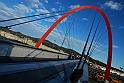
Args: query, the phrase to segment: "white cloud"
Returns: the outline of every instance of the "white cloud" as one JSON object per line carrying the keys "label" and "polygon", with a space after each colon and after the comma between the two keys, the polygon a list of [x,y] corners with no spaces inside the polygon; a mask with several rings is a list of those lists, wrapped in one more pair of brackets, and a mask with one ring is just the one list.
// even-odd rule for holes
{"label": "white cloud", "polygon": [[123,6],[122,4],[117,2],[111,1],[106,1],[102,6],[101,4],[101,8],[107,8],[107,7],[114,10],[122,10]]}
{"label": "white cloud", "polygon": [[48,19],[44,19],[45,21],[50,22],[55,22],[57,20],[54,18],[50,18]]}
{"label": "white cloud", "polygon": [[[58,16],[56,17],[59,18],[63,15],[61,15],[57,13],[54,14]],[[66,22],[67,20],[67,18],[65,18],[60,22],[63,23],[61,22]]]}
{"label": "white cloud", "polygon": [[94,42],[94,45],[96,45],[94,50],[93,53],[95,54],[99,53],[103,54],[107,54],[107,51],[106,53],[108,46],[106,45],[101,44],[103,43],[98,42]]}
{"label": "white cloud", "polygon": [[[36,9],[37,13],[50,13],[48,10],[44,9]],[[47,14],[47,16],[50,16],[50,14]]]}
{"label": "white cloud", "polygon": [[114,15],[111,15],[111,17],[114,17]]}
{"label": "white cloud", "polygon": [[[43,3],[38,0],[34,1],[36,0],[32,0],[28,3],[32,3],[30,4],[31,8],[35,8],[36,14],[46,13],[50,13],[49,10],[47,10]],[[47,16],[50,16],[50,14],[47,14]],[[48,0],[44,0],[46,1]]]}
{"label": "white cloud", "polygon": [[54,3],[57,5],[63,5],[58,1]]}
{"label": "white cloud", "polygon": [[26,0],[32,2],[39,3],[39,0]]}
{"label": "white cloud", "polygon": [[111,46],[114,48],[120,48],[116,45]]}
{"label": "white cloud", "polygon": [[[75,37],[70,37],[70,42],[69,43],[72,48],[75,48],[73,49],[79,52],[82,52],[84,46],[86,42],[87,41],[83,41],[79,39],[73,38]],[[99,53],[106,54],[106,51],[102,50],[106,47],[102,45],[99,46],[97,42],[96,41],[97,45],[95,46],[96,50],[95,48],[94,53]],[[68,45],[67,40],[67,38],[65,43],[67,43],[65,45],[67,46]],[[87,47],[91,46],[90,45],[90,43],[88,43]],[[88,49],[89,48],[85,49],[88,50]]]}
{"label": "white cloud", "polygon": [[63,6],[59,6],[59,10],[64,11],[65,10]]}
{"label": "white cloud", "polygon": [[48,4],[48,0],[44,0],[46,4],[47,2]]}
{"label": "white cloud", "polygon": [[58,19],[59,18],[62,16],[57,13],[54,14],[57,15]]}
{"label": "white cloud", "polygon": [[89,20],[86,18],[82,18],[82,20],[87,21]]}
{"label": "white cloud", "polygon": [[37,8],[38,8],[38,4],[33,4],[32,7]]}
{"label": "white cloud", "polygon": [[22,4],[17,4],[19,5],[14,5],[15,9],[22,12],[26,13],[30,13],[31,12],[30,9]]}
{"label": "white cloud", "polygon": [[58,11],[54,8],[50,9],[54,12]]}
{"label": "white cloud", "polygon": [[39,4],[40,3],[39,0],[25,0],[26,3],[30,5],[34,4],[35,3]]}
{"label": "white cloud", "polygon": [[0,10],[0,18],[1,20],[6,19],[6,16],[9,16],[9,13],[5,12],[4,10]]}
{"label": "white cloud", "polygon": [[67,20],[67,18],[65,18],[61,21],[64,22],[68,21]]}
{"label": "white cloud", "polygon": [[[19,17],[24,16],[25,13],[29,13],[34,12],[34,10],[30,8],[29,8],[26,6],[22,4],[18,4],[13,6],[13,8],[11,8],[7,7],[4,3],[0,2],[0,6],[1,10],[9,14],[9,15],[6,16],[10,16],[6,18],[14,17],[18,17],[19,15]],[[3,16],[5,16],[4,14]]]}
{"label": "white cloud", "polygon": [[80,48],[81,51],[84,46],[85,42],[86,41],[84,41],[71,37],[70,40],[71,40],[70,45],[78,49]]}
{"label": "white cloud", "polygon": [[6,11],[8,11],[9,14],[14,11],[12,8],[7,7],[4,3],[0,2],[0,9]]}
{"label": "white cloud", "polygon": [[110,27],[115,27],[112,25],[110,25]]}
{"label": "white cloud", "polygon": [[124,29],[124,26],[119,26],[119,29]]}
{"label": "white cloud", "polygon": [[30,13],[32,12],[36,12],[32,9],[30,9]]}
{"label": "white cloud", "polygon": [[72,9],[73,9],[80,6],[80,4],[76,5],[72,5],[68,7]]}
{"label": "white cloud", "polygon": [[[64,43],[63,46],[64,47],[70,48],[68,49],[75,48],[73,49],[79,52],[81,52],[85,43],[86,42],[72,37],[70,37],[70,38],[70,42],[67,38],[69,38],[68,36],[67,36]],[[60,45],[61,45],[65,36],[66,35],[63,35],[57,32],[53,31],[52,31],[48,37],[48,38],[52,40],[56,40],[59,44]],[[70,46],[68,46],[69,43]]]}
{"label": "white cloud", "polygon": [[40,7],[44,8],[44,7],[43,3],[38,0],[24,0],[25,2],[26,3],[27,3],[29,7],[34,8],[42,8]]}
{"label": "white cloud", "polygon": [[37,9],[36,11],[39,13],[51,13],[47,10],[45,9]]}
{"label": "white cloud", "polygon": [[62,40],[62,37],[65,38],[62,36],[61,38],[61,35],[57,32],[53,31],[49,34],[55,38],[59,38],[57,39]]}
{"label": "white cloud", "polygon": [[0,20],[2,20],[11,18],[18,17],[16,16],[17,12],[15,12],[15,10],[6,6],[4,3],[0,2],[0,9],[1,7],[0,14]]}
{"label": "white cloud", "polygon": [[95,51],[99,53],[101,53],[106,54],[106,52],[102,50],[96,49]]}
{"label": "white cloud", "polygon": [[[23,16],[25,16],[25,13],[31,13],[32,10],[33,12],[33,9],[29,8],[26,6],[22,4],[14,5],[14,7],[12,8],[7,7],[4,3],[0,2],[0,9],[1,7],[0,14],[0,20],[3,20],[11,18],[15,18]],[[37,22],[30,22],[32,23],[28,23],[21,25],[19,25],[15,27],[12,27],[12,30],[19,31],[25,34],[35,37],[41,37],[43,34],[48,28],[48,26],[42,25]],[[23,22],[25,21],[21,19],[19,20],[12,21],[8,22],[3,22],[1,24],[0,22],[1,26],[6,26],[22,22]]]}

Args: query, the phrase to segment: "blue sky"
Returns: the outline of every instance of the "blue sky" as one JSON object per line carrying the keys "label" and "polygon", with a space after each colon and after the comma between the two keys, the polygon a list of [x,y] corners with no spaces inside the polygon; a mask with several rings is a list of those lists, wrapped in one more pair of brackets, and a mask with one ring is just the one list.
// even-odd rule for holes
{"label": "blue sky", "polygon": [[[81,6],[88,5],[92,5],[98,7],[104,11],[108,18],[111,26],[113,38],[113,53],[112,66],[118,68],[120,68],[120,66],[124,68],[124,46],[123,42],[124,40],[123,36],[124,36],[124,13],[124,1],[122,0],[10,0],[12,1],[4,0],[0,0],[0,20],[1,20],[18,17],[43,13],[46,13],[60,11],[69,10],[76,7]],[[95,12],[92,10],[87,9],[87,10],[77,12],[77,15],[76,13],[72,14],[72,18],[71,16],[67,18],[60,24],[57,27],[47,38],[53,42],[56,40],[55,44],[56,43],[60,45],[63,36],[64,38],[64,30],[63,32],[62,26],[67,26],[67,22],[70,20],[68,19],[73,20],[74,18],[74,16],[79,15],[75,20],[75,27],[76,25],[77,27],[76,22],[82,21],[83,24],[84,22],[84,27],[89,26],[89,24],[92,20]],[[56,13],[57,17],[49,19],[39,21],[22,25],[14,27],[12,27],[12,30],[19,31],[23,33],[31,36],[40,38],[47,29],[60,17],[61,17],[60,13]],[[79,30],[73,29],[72,29],[70,34],[72,37],[70,38],[74,41],[70,42],[70,43],[74,49],[81,53],[83,45],[84,45],[85,39],[87,36],[85,33],[83,38],[81,36],[72,34],[75,31],[79,32]],[[96,53],[100,52],[101,49],[99,48],[100,49],[95,51],[97,52],[92,56],[95,60],[96,59],[100,60],[106,63],[107,55],[108,54],[104,53],[103,52],[96,55]],[[20,20],[9,22],[4,23],[0,23],[1,26],[6,26],[15,23],[23,22],[28,20],[30,19],[23,19],[25,20]],[[58,27],[62,35],[60,35],[57,29]],[[97,14],[98,16],[96,21],[98,21],[98,20],[100,16],[101,15]],[[41,17],[35,17],[37,18],[32,18],[29,20],[39,18]],[[87,28],[83,28],[85,29],[83,30],[88,32]],[[78,18],[81,18],[80,21]],[[82,38],[82,42],[81,39],[81,37]],[[107,41],[107,39],[104,40]],[[51,15],[46,15],[49,16]],[[90,10],[90,14],[89,12]]]}

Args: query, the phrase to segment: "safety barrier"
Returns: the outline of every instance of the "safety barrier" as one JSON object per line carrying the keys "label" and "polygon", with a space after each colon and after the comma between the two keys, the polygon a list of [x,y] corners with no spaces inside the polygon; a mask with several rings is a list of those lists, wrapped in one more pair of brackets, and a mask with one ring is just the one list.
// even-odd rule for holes
{"label": "safety barrier", "polygon": [[42,49],[37,48],[30,46],[18,43],[6,40],[0,40],[0,61],[10,61],[8,60],[17,61],[34,61],[43,60],[58,59],[66,59],[69,57],[67,56],[69,55],[60,53],[49,51]]}

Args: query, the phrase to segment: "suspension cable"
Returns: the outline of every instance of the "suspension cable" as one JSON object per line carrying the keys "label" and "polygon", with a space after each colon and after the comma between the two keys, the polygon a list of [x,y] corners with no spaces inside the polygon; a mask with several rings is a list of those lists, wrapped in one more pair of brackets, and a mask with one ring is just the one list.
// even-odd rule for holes
{"label": "suspension cable", "polygon": [[83,62],[81,69],[83,69],[85,63],[90,51],[92,45],[95,37],[96,35],[97,30],[99,25],[100,19],[97,26],[97,27],[94,34],[92,39],[87,53],[84,61]]}
{"label": "suspension cable", "polygon": [[28,21],[15,24],[14,24],[7,26],[6,27],[6,28],[10,27],[9,29],[11,29],[11,27],[15,26],[27,23],[40,20],[53,17],[61,15],[62,15],[64,14],[60,14],[58,15],[57,15],[46,17],[33,20]]}
{"label": "suspension cable", "polygon": [[0,22],[4,22],[14,20],[26,18],[38,16],[51,14],[56,13],[65,12],[69,10],[66,10],[64,11],[53,12],[42,14],[34,15],[21,17],[9,19],[5,20],[1,20]]}
{"label": "suspension cable", "polygon": [[[92,53],[96,48],[97,45],[97,49],[100,43],[96,43],[99,42],[102,36],[105,32],[102,27],[103,27],[103,23],[102,21],[101,27],[98,32],[98,36],[95,41],[97,42],[94,42],[93,46],[91,50],[90,57]],[[100,33],[101,31],[101,35]],[[104,32],[104,33],[103,34],[103,32]]]}
{"label": "suspension cable", "polygon": [[102,46],[100,45],[104,45],[103,46],[107,44],[106,42],[105,44],[100,44],[96,46],[98,47],[96,47],[92,50],[90,54],[92,54],[94,50],[96,50],[100,47]]}
{"label": "suspension cable", "polygon": [[[98,40],[99,42],[99,38],[98,36],[95,40],[95,42],[94,42],[92,47],[91,52],[94,50],[97,45]],[[101,30],[102,31],[100,26],[100,31],[98,31],[98,35],[100,35]],[[103,26],[103,23],[102,24]],[[91,54],[91,53],[90,52],[90,54]]]}
{"label": "suspension cable", "polygon": [[[104,37],[104,39],[103,38],[101,39],[101,38],[103,34],[101,32],[101,34],[98,38],[97,42],[95,43],[94,47],[91,52],[91,53],[95,50],[99,48],[102,44],[103,43],[98,43],[98,44],[96,43],[100,41],[100,39],[103,40],[105,40],[107,37]],[[103,41],[102,40],[102,42],[103,42]],[[104,45],[105,45],[105,44],[104,43]],[[96,46],[97,46],[97,47],[96,48]]]}
{"label": "suspension cable", "polygon": [[[100,27],[100,31],[99,30],[97,35],[98,35],[97,38],[94,39],[95,42],[93,42],[93,45],[89,54],[89,57],[91,53],[92,52],[94,51],[95,47],[97,46],[97,43],[99,39],[99,37],[98,37],[101,31],[101,27]],[[103,22],[102,25],[103,25]],[[99,24],[101,26],[100,24]],[[101,19],[101,18],[100,18]],[[100,21],[101,21],[101,20]],[[99,22],[100,23],[100,22]]]}
{"label": "suspension cable", "polygon": [[62,47],[68,34],[70,31],[73,24],[75,20],[74,20],[71,22],[73,23],[68,26],[68,30],[67,30],[64,38],[61,46]]}
{"label": "suspension cable", "polygon": [[[105,48],[100,51],[104,51],[108,49],[109,48]],[[98,55],[100,52],[96,54],[95,52],[95,55]]]}
{"label": "suspension cable", "polygon": [[82,59],[82,58],[84,55],[86,48],[86,47],[88,43],[89,38],[93,27],[96,16],[96,12],[91,26],[86,42],[82,53],[82,56],[81,56],[77,66],[77,68],[78,70],[81,63]]}

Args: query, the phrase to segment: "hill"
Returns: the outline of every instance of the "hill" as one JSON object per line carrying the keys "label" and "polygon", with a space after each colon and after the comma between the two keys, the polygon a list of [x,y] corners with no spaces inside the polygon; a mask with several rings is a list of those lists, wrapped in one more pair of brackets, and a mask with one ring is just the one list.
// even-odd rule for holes
{"label": "hill", "polygon": [[[31,40],[32,42],[36,43],[39,39],[40,38],[36,38],[22,34],[23,33],[13,31],[7,28],[2,28],[4,27],[0,26],[0,31],[1,29],[0,33],[0,35],[3,30],[5,32],[7,32],[5,33],[4,33],[5,34],[1,36],[1,35],[0,36],[3,38],[6,38],[5,36],[6,34],[7,33],[10,33],[9,36],[11,34],[17,36],[18,37],[17,41],[14,37],[13,39],[9,38],[8,39],[15,41],[20,43],[27,44],[27,41]],[[66,48],[58,46],[58,45],[51,42],[48,40],[46,40],[41,44],[44,45],[56,50],[60,50],[64,52],[64,53],[68,53],[69,55],[70,52],[74,54],[75,55],[81,55],[79,53],[71,49]],[[26,42],[24,42],[20,41],[20,39],[18,38],[25,39]],[[30,45],[30,44],[29,43],[29,45]],[[53,45],[54,45],[54,46],[53,47]]]}

